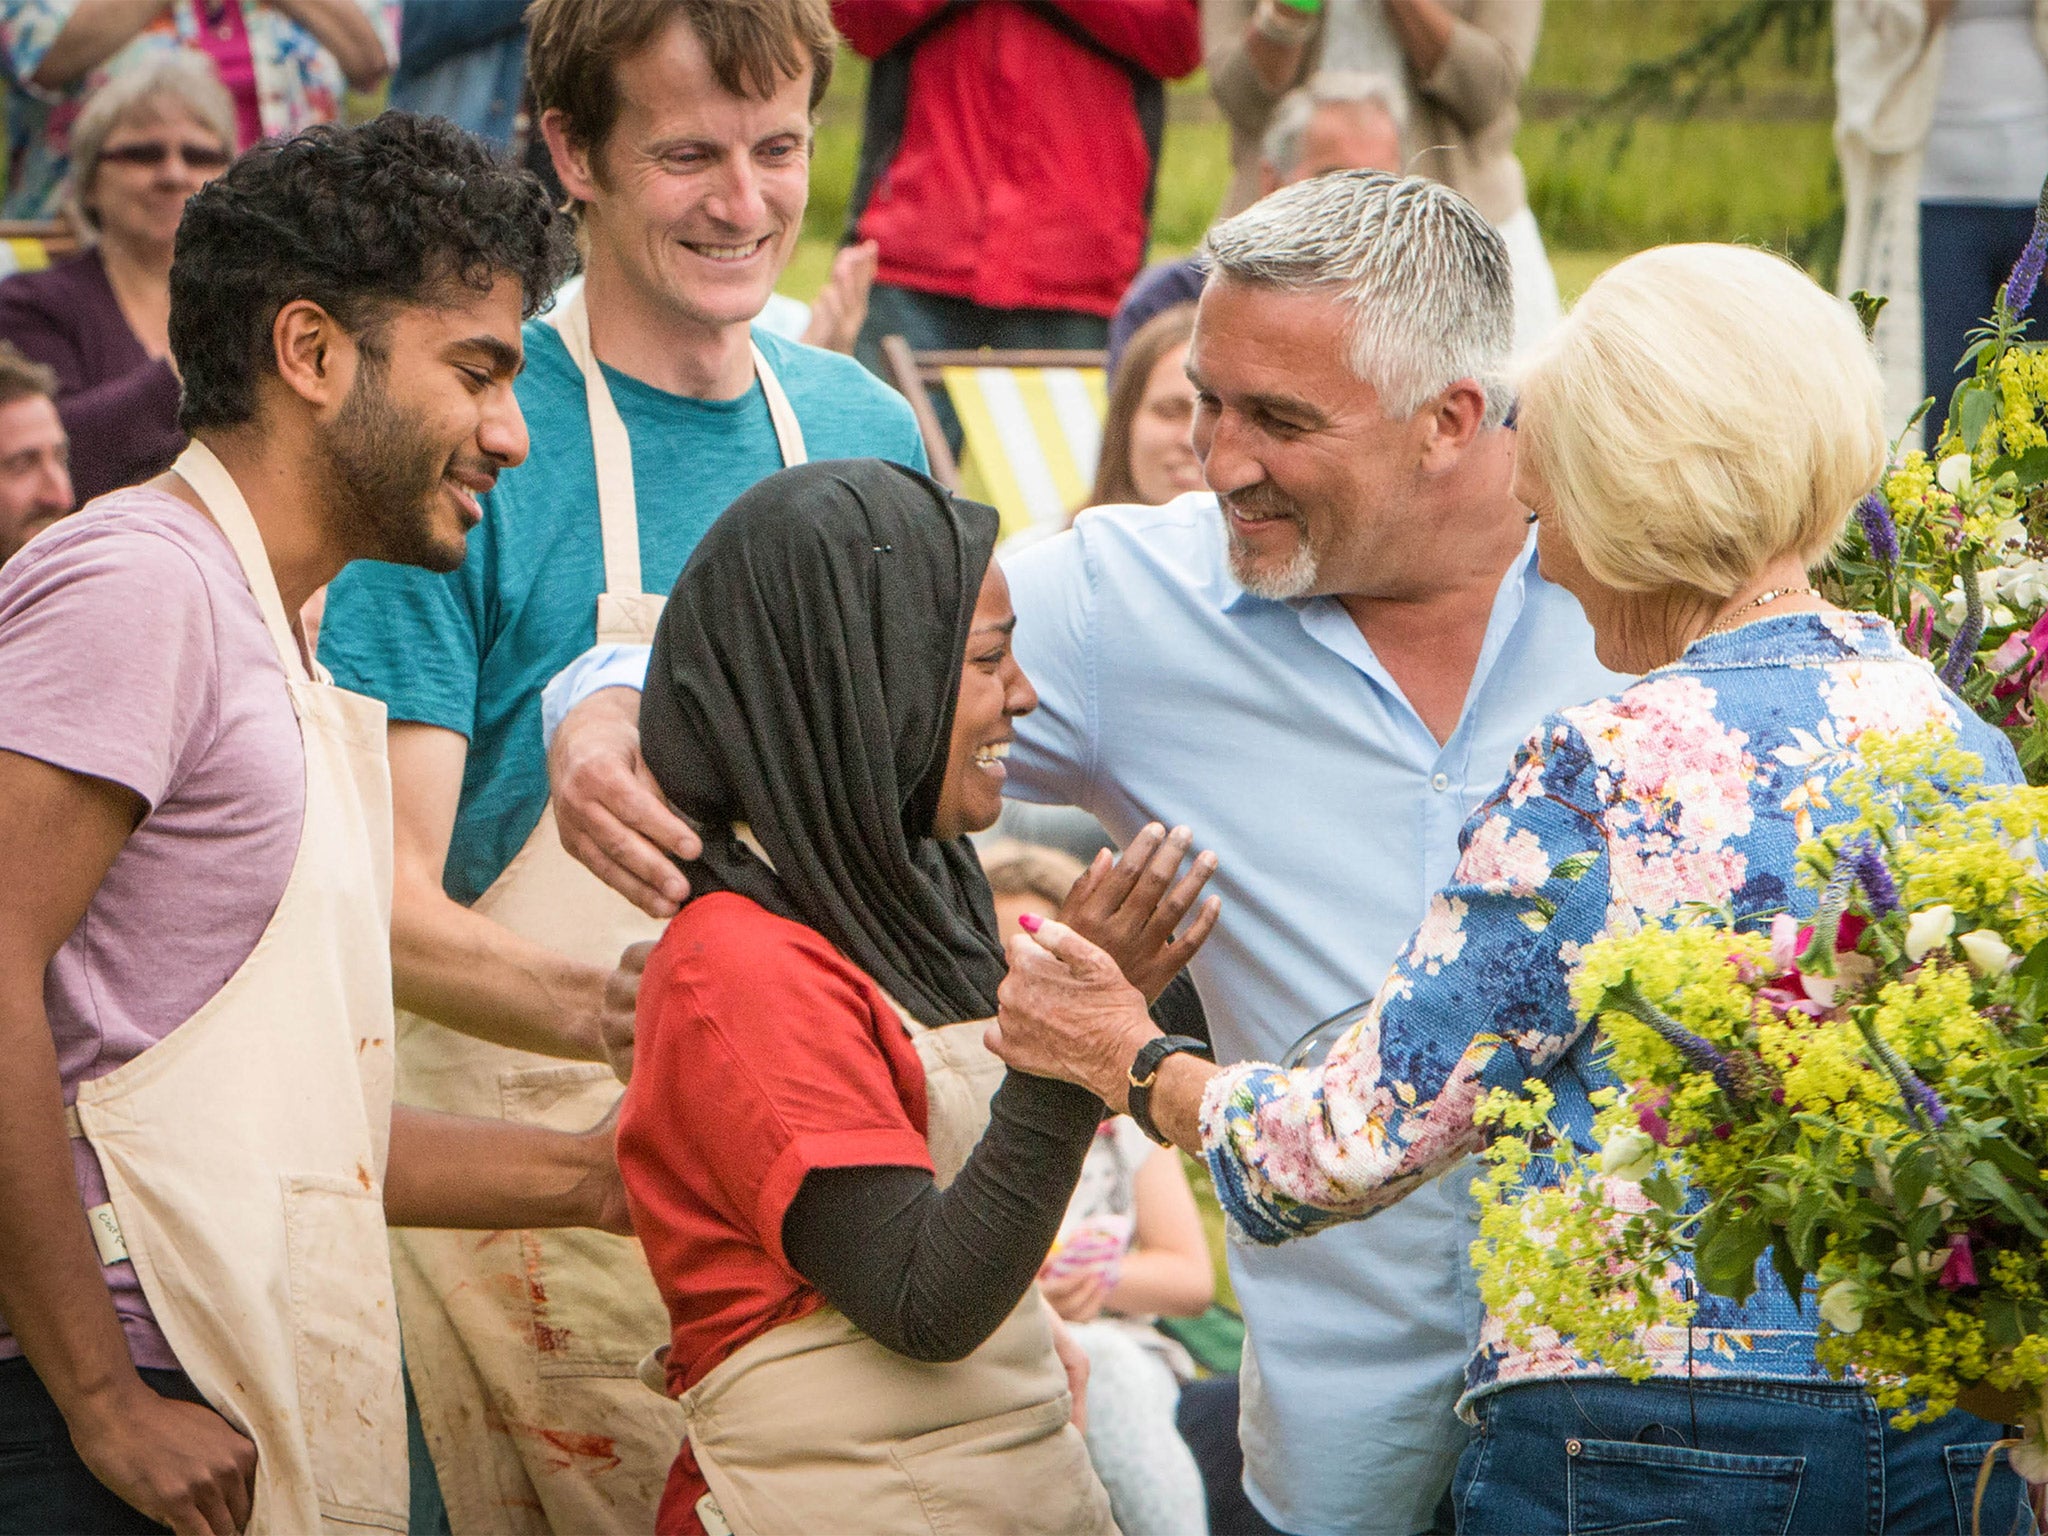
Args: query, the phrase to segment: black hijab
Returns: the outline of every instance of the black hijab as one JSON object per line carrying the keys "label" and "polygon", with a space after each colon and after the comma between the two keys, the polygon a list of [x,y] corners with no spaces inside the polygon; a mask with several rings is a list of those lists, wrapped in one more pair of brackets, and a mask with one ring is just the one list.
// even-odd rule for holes
{"label": "black hijab", "polygon": [[[895,464],[865,458],[805,464],[771,475],[740,496],[710,528],[678,578],[655,637],[641,710],[642,753],[668,799],[700,828],[703,858],[683,865],[695,896],[730,890],[820,932],[922,1022],[937,1025],[993,1015],[1004,966],[989,887],[968,840],[937,841],[929,834],[944,776],[967,635],[997,534],[997,514]],[[736,838],[733,823],[746,823],[772,862],[772,871]]]}

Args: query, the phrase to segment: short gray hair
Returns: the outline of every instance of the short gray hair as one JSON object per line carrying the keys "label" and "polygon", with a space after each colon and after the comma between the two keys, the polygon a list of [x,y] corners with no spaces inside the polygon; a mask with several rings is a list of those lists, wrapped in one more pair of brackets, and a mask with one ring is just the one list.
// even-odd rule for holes
{"label": "short gray hair", "polygon": [[71,205],[95,228],[98,220],[84,208],[84,196],[95,174],[104,143],[115,127],[137,110],[164,102],[176,103],[214,133],[230,154],[235,152],[237,116],[233,98],[222,83],[211,60],[197,52],[182,48],[161,53],[119,73],[88,97],[71,129],[68,140]]}
{"label": "short gray hair", "polygon": [[1261,158],[1282,177],[1291,175],[1300,161],[1303,139],[1316,110],[1326,105],[1376,105],[1384,111],[1393,124],[1397,138],[1405,143],[1409,123],[1405,91],[1389,76],[1365,71],[1320,71],[1305,84],[1289,92],[1277,106],[1261,142]]}
{"label": "short gray hair", "polygon": [[1485,426],[1499,425],[1512,400],[1504,372],[1513,342],[1513,285],[1506,246],[1495,228],[1464,198],[1431,179],[1361,170],[1334,172],[1283,188],[1211,229],[1203,247],[1213,276],[1295,292],[1325,292],[1350,306],[1349,362],[1354,375],[1375,388],[1390,419],[1404,419],[1455,381],[1471,377],[1486,391]]}

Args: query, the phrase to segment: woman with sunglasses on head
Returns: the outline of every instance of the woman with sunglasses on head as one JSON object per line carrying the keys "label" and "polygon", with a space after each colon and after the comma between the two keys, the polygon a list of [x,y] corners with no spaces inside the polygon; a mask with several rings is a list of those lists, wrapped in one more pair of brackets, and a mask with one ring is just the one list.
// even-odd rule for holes
{"label": "woman with sunglasses on head", "polygon": [[180,386],[168,345],[169,279],[176,231],[187,199],[229,164],[236,139],[235,105],[209,62],[197,53],[171,51],[118,76],[87,100],[71,131],[73,179],[69,203],[94,238],[85,250],[40,272],[22,273],[0,282],[0,336],[58,374],[57,406],[70,439],[73,482],[80,502],[166,470],[185,444],[177,420]]}

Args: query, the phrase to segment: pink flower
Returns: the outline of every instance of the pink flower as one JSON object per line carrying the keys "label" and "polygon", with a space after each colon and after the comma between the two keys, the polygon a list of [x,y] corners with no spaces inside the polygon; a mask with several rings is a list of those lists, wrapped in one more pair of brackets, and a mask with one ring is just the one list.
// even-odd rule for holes
{"label": "pink flower", "polygon": [[1670,1095],[1668,1091],[1659,1093],[1654,1099],[1637,1105],[1638,1127],[1659,1145],[1668,1145],[1670,1137],[1670,1127],[1662,1112],[1670,1106]]}
{"label": "pink flower", "polygon": [[1943,1288],[1952,1290],[1979,1284],[1969,1237],[1964,1232],[1951,1236],[1948,1258],[1938,1277],[1937,1283]]}

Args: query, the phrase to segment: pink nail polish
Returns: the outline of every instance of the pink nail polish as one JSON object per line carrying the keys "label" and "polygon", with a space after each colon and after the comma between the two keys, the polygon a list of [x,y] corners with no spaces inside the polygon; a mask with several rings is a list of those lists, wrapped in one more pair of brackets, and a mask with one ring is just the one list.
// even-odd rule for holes
{"label": "pink nail polish", "polygon": [[1036,914],[1026,912],[1018,916],[1019,925],[1026,933],[1034,935],[1041,929],[1044,920]]}

